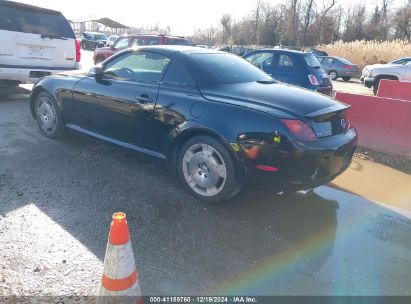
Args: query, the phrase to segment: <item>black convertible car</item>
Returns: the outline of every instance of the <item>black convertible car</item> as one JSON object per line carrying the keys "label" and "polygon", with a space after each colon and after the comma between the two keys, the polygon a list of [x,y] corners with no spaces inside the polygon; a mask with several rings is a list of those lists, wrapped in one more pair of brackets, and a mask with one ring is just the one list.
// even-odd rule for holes
{"label": "black convertible car", "polygon": [[223,201],[236,195],[245,183],[251,180],[266,184],[275,191],[289,190],[294,191],[312,188],[328,182],[344,171],[350,164],[356,145],[357,136],[346,117],[347,106],[323,95],[278,82],[250,63],[234,55],[208,49],[179,46],[156,46],[125,50],[111,57],[87,73],[72,72],[43,78],[34,85],[31,96],[31,111],[43,133],[50,138],[61,138],[66,127],[121,146],[165,160],[176,170],[181,181],[188,191],[205,201],[214,203]]}

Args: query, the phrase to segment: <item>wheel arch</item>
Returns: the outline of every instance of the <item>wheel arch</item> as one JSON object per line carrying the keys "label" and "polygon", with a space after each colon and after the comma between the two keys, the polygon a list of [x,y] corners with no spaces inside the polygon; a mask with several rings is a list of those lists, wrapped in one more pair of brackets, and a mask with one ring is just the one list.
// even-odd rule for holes
{"label": "wheel arch", "polygon": [[50,91],[43,86],[39,85],[40,86],[35,85],[35,86],[31,93],[30,98],[30,110],[33,117],[35,117],[35,111],[34,106],[35,108],[35,102],[37,97],[40,93],[45,92],[49,94],[54,98],[56,98]]}
{"label": "wheel arch", "polygon": [[400,80],[398,76],[397,75],[387,74],[380,74],[375,77],[374,83],[383,79],[396,80]]}
{"label": "wheel arch", "polygon": [[176,169],[178,156],[180,149],[184,143],[194,137],[199,136],[207,136],[213,138],[217,140],[224,145],[231,155],[235,160],[235,156],[228,142],[216,131],[209,128],[199,127],[192,128],[187,129],[175,136],[171,143],[171,147],[169,157],[169,164],[170,168],[174,171]]}

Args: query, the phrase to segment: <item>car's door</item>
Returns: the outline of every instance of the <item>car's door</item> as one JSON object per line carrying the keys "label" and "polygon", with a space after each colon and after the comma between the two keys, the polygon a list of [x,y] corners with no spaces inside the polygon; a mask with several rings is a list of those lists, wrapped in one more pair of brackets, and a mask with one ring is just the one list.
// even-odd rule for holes
{"label": "car's door", "polygon": [[244,56],[244,60],[245,59],[261,69],[265,72],[270,75],[274,75],[273,74],[274,52],[270,51],[258,51]]}
{"label": "car's door", "polygon": [[156,53],[141,51],[129,51],[108,61],[103,68],[104,73],[99,77],[87,77],[77,83],[73,91],[73,106],[69,118],[74,123],[85,129],[106,137],[139,146],[143,145],[142,139],[148,123],[151,119],[158,93],[159,84],[166,66],[170,60],[166,57]]}
{"label": "car's door", "polygon": [[305,87],[307,86],[309,78],[308,77],[308,72],[307,68],[302,61],[303,60],[302,55],[300,58],[298,55],[291,52],[286,52],[278,51],[274,59],[273,77],[278,80],[283,82]]}
{"label": "car's door", "polygon": [[334,60],[334,59],[330,57],[325,57],[321,63],[321,65],[327,73],[332,70],[335,70],[334,66],[333,68]]}
{"label": "car's door", "polygon": [[179,126],[188,121],[194,122],[202,116],[204,109],[203,98],[196,86],[194,81],[182,65],[173,60],[169,65],[161,83],[152,121],[150,122],[149,133],[147,131],[145,143],[150,150],[157,151],[164,154],[167,153],[167,148],[170,143],[170,139],[169,135]]}

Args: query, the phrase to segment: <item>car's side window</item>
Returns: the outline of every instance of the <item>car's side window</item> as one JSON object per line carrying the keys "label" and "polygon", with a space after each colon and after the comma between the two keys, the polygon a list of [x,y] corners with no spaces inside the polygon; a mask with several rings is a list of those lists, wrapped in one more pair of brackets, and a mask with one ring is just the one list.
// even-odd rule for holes
{"label": "car's side window", "polygon": [[272,65],[273,57],[273,53],[271,52],[258,52],[246,58],[246,60],[259,67],[267,66],[265,67],[267,67]]}
{"label": "car's side window", "polygon": [[147,38],[147,45],[159,45],[160,43],[159,38]]}
{"label": "car's side window", "polygon": [[304,57],[299,57],[298,55],[292,54],[283,53],[279,53],[276,57],[275,71],[276,70],[277,71],[286,73],[291,72],[301,72],[304,68],[303,62],[302,59]]}
{"label": "car's side window", "polygon": [[283,54],[282,53],[279,57],[278,64],[279,67],[294,67],[294,62],[290,56]]}
{"label": "car's side window", "polygon": [[334,59],[332,58],[327,58],[326,61],[327,64],[333,64],[334,63]]}
{"label": "car's side window", "polygon": [[128,38],[123,38],[118,40],[114,47],[117,49],[126,49],[128,46]]}
{"label": "car's side window", "polygon": [[158,82],[161,80],[165,70],[170,61],[170,59],[160,54],[148,52],[130,52],[114,59],[107,63],[104,69],[105,76],[121,80],[149,82]]}
{"label": "car's side window", "polygon": [[185,69],[179,64],[175,62],[171,62],[167,69],[162,82],[167,84],[176,85],[191,86],[191,87],[195,86],[195,83],[191,77]]}
{"label": "car's side window", "polygon": [[132,43],[132,47],[135,47],[144,45],[144,38],[134,38]]}

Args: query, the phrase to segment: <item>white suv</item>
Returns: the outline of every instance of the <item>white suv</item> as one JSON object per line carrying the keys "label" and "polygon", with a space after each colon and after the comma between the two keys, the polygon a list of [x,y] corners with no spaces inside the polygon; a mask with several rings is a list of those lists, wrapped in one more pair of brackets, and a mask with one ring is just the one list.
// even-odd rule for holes
{"label": "white suv", "polygon": [[379,64],[369,65],[364,68],[362,73],[361,80],[364,84],[366,86],[369,88],[373,87],[373,91],[376,96],[377,94],[380,80],[384,79],[404,81],[411,81],[411,62],[410,58],[403,58],[387,64]]}
{"label": "white suv", "polygon": [[60,12],[29,5],[4,0],[0,2],[0,35],[1,39],[0,48],[0,83],[15,85],[22,83],[32,83],[42,77],[62,71],[80,69],[80,46],[76,39],[73,31],[70,25],[66,19]]}

